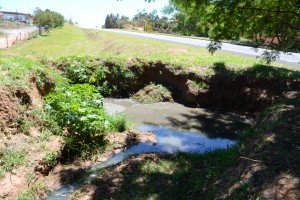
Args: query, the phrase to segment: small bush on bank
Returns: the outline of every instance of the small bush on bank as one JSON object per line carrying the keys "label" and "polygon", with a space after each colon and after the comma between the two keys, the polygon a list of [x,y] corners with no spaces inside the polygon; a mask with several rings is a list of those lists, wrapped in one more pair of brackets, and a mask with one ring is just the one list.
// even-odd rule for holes
{"label": "small bush on bank", "polygon": [[128,121],[126,116],[124,115],[119,115],[117,116],[113,116],[110,120],[111,124],[111,128],[114,129],[116,130],[114,131],[122,132],[128,129],[129,127]]}
{"label": "small bush on bank", "polygon": [[92,153],[94,151],[99,147],[103,147],[104,143],[103,138],[105,133],[109,131],[124,131],[127,127],[125,118],[111,116],[107,114],[103,107],[102,96],[99,94],[94,86],[86,84],[76,84],[72,85],[66,84],[56,88],[54,92],[50,93],[46,98],[46,110],[52,115],[59,125],[60,127],[64,128],[68,132],[64,135],[66,140],[65,149],[69,155],[82,155],[82,153],[86,154],[86,152]]}
{"label": "small bush on bank", "polygon": [[159,84],[157,85],[153,83],[150,84],[139,91],[131,97],[141,103],[148,103],[167,102],[173,102],[172,93],[165,87]]}

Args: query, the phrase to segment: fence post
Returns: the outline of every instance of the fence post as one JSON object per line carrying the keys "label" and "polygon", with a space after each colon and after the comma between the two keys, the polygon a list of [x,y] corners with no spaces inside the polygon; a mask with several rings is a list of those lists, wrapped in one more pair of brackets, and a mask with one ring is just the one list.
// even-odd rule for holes
{"label": "fence post", "polygon": [[6,43],[7,49],[9,44],[8,41],[8,36],[6,36]]}
{"label": "fence post", "polygon": [[22,40],[21,35],[21,31],[20,34],[20,43]]}

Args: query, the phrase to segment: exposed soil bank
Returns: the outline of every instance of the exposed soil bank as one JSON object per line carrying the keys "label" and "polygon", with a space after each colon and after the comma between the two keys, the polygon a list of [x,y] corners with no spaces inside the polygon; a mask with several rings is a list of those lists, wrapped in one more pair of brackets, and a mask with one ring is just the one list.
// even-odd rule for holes
{"label": "exposed soil bank", "polygon": [[[268,77],[257,74],[258,72],[253,71],[245,72],[241,74],[236,73],[225,68],[222,64],[216,65],[214,75],[205,76],[192,72],[185,72],[180,68],[172,68],[165,64],[159,62],[155,63],[147,63],[140,61],[133,61],[127,65],[127,70],[135,75],[134,78],[130,77],[126,81],[126,77],[114,76],[113,72],[107,78],[108,83],[122,89],[119,89],[116,96],[127,97],[143,88],[151,83],[161,84],[167,87],[172,93],[173,99],[177,102],[194,107],[210,107],[241,111],[256,111],[260,110],[274,101],[277,97],[282,97],[285,92],[299,90],[300,86],[300,80],[291,78],[272,78],[272,72]],[[108,62],[104,62],[104,66],[108,66],[109,70],[112,71],[116,64]],[[264,69],[257,70],[261,73]]]}
{"label": "exposed soil bank", "polygon": [[[294,82],[291,80],[272,80],[264,78],[257,78],[245,76],[225,75],[215,75],[206,79],[203,79],[192,73],[188,74],[176,74],[163,65],[156,64],[155,67],[146,68],[143,74],[139,78],[138,82],[144,83],[153,81],[152,82],[164,84],[172,86],[174,91],[174,97],[177,101],[194,106],[207,107],[205,106],[250,111],[257,110],[269,103],[276,97],[282,95],[284,91],[294,89],[298,86],[300,88],[299,82]],[[193,86],[189,81],[194,81],[201,84],[202,82],[202,87]]]}

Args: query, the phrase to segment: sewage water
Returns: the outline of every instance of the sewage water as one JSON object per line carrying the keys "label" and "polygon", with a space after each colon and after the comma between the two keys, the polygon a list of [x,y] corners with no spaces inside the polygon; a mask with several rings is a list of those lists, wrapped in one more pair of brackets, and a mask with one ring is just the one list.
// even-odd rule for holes
{"label": "sewage water", "polygon": [[157,140],[157,144],[145,143],[141,143],[133,146],[113,156],[106,161],[97,165],[86,171],[86,178],[79,180],[73,184],[66,185],[59,189],[50,193],[46,199],[49,200],[67,200],[70,194],[83,184],[92,180],[96,175],[97,170],[117,164],[121,162],[125,159],[133,155],[145,153],[173,153],[178,152],[201,153],[218,149],[222,149],[234,146],[236,134],[245,126],[252,122],[249,120],[231,113],[222,113],[218,111],[207,110],[198,108],[191,108],[185,107],[179,104],[172,103],[141,104],[129,99],[104,99],[104,107],[112,114],[116,114],[125,113],[134,123],[134,128],[143,131],[151,131],[155,133]]}

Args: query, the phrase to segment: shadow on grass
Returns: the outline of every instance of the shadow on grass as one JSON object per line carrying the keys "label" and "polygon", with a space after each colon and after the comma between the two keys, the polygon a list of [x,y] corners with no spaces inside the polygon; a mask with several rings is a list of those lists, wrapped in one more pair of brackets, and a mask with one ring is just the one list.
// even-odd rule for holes
{"label": "shadow on grass", "polygon": [[243,143],[244,147],[237,165],[229,170],[219,180],[213,187],[219,188],[217,195],[226,197],[230,199],[247,199],[247,197],[258,195],[263,196],[263,199],[296,199],[299,193],[300,179],[299,161],[300,131],[300,103],[298,94],[295,99],[289,100],[279,105],[275,109],[271,109],[262,116],[259,124],[257,124],[258,129],[253,129],[251,135],[247,137]]}
{"label": "shadow on grass", "polygon": [[295,70],[286,68],[279,67],[275,67],[261,64],[257,64],[251,67],[245,69],[241,69],[237,71],[229,68],[222,62],[221,62],[214,63],[213,68],[215,74],[222,74],[241,75],[248,76],[271,79],[278,79],[280,78],[285,79],[290,78],[295,79],[299,79],[300,77],[300,71]]}
{"label": "shadow on grass", "polygon": [[[203,189],[213,180],[209,177],[215,173],[219,174],[230,165],[236,155],[232,152],[227,154],[227,160],[225,157],[224,151],[220,151],[205,156],[193,154],[160,155],[148,154],[132,157],[116,167],[112,167],[98,172],[100,174],[98,178],[91,182],[90,186],[81,188],[82,194],[92,189],[92,194],[89,198],[94,200],[101,199],[204,199],[210,196],[207,194],[203,193]],[[211,170],[215,167],[214,171]]]}

